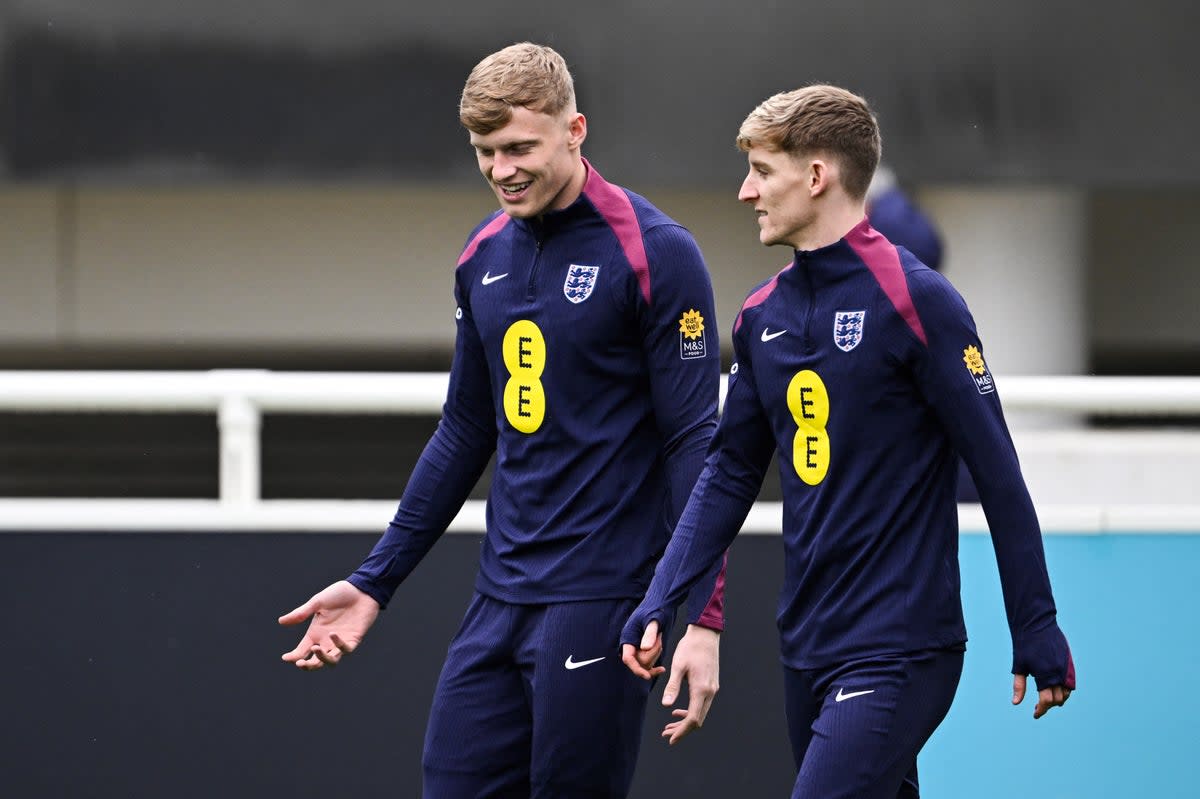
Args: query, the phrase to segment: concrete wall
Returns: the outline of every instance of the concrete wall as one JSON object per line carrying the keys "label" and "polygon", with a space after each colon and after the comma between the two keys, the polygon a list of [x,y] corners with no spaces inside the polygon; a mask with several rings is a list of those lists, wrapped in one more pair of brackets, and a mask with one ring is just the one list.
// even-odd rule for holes
{"label": "concrete wall", "polygon": [[[436,350],[433,368],[444,368],[453,335],[452,267],[467,233],[495,204],[481,181],[471,188],[435,184],[373,185],[206,185],[183,187],[86,186],[77,188],[0,185],[0,365],[36,366],[68,352],[162,349],[183,353],[208,348],[220,352],[301,348],[314,353],[366,349],[395,359],[397,353]],[[1200,367],[1200,275],[1187,221],[1200,213],[1200,191],[1124,192],[1029,186],[1004,188],[926,187],[918,195],[944,230],[947,246],[946,273],[968,299],[987,346],[991,368],[998,374],[1087,372],[1097,359],[1154,363],[1171,372]],[[790,260],[787,249],[760,247],[750,212],[736,202],[733,185],[723,191],[638,188],[695,232],[713,273],[723,343],[746,291]]]}

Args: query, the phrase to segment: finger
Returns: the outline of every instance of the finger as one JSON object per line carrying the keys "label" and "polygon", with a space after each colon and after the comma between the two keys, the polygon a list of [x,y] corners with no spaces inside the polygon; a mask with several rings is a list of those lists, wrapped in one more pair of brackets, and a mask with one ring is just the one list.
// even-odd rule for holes
{"label": "finger", "polygon": [[282,659],[286,662],[290,662],[295,663],[310,655],[314,643],[306,634],[294,649],[282,655]]}
{"label": "finger", "polygon": [[318,646],[314,646],[313,651],[313,655],[325,665],[332,667],[337,665],[341,658],[342,654],[341,650],[335,647],[328,651]]}
{"label": "finger", "polygon": [[649,680],[656,674],[651,670],[646,668],[639,660],[637,656],[637,651],[633,644],[622,644],[622,661],[633,674],[645,680]]}
{"label": "finger", "polygon": [[660,659],[662,652],[662,640],[657,622],[652,620],[647,626],[643,633],[636,655],[637,660],[643,669],[654,675],[663,673],[666,669],[653,666]]}
{"label": "finger", "polygon": [[714,697],[714,693],[701,686],[692,685],[690,687],[689,710],[692,711],[697,722],[697,727],[703,726]]}
{"label": "finger", "polygon": [[670,746],[673,746],[697,729],[697,725],[685,723],[679,726],[670,736],[668,742]]}
{"label": "finger", "polygon": [[664,729],[664,737],[668,737],[668,744],[673,746],[700,726],[698,721],[692,714],[687,714],[684,718],[679,721],[668,724]]}
{"label": "finger", "polygon": [[296,666],[306,671],[314,671],[323,668],[325,664],[316,656],[315,652],[319,650],[319,646],[313,645],[307,652],[305,657],[295,662]]}
{"label": "finger", "polygon": [[1059,707],[1064,705],[1071,692],[1060,684],[1041,691],[1039,704],[1044,706],[1042,713],[1043,715],[1054,707]]}
{"label": "finger", "polygon": [[1018,705],[1023,701],[1026,690],[1026,675],[1022,674],[1014,674],[1012,702],[1013,705]]}
{"label": "finger", "polygon": [[1035,711],[1034,718],[1037,719],[1044,715],[1052,708],[1061,704],[1061,686],[1054,686],[1039,690],[1038,701]]}
{"label": "finger", "polygon": [[652,620],[645,629],[641,640],[640,648],[643,650],[651,650],[657,643],[659,635],[659,626],[657,622]]}
{"label": "finger", "polygon": [[315,596],[295,609],[279,617],[278,623],[282,625],[293,625],[301,622],[309,618],[315,610]]}
{"label": "finger", "polygon": [[330,632],[330,638],[335,647],[344,655],[351,654],[357,647],[357,643],[344,641],[340,635],[335,632]]}
{"label": "finger", "polygon": [[639,647],[635,653],[638,660],[644,667],[648,668],[657,663],[662,654],[662,646],[660,637],[649,649]]}
{"label": "finger", "polygon": [[653,665],[658,659],[661,649],[647,653],[635,648],[632,644],[624,644],[623,649],[622,661],[637,675],[648,680],[665,672],[665,667]]}
{"label": "finger", "polygon": [[661,702],[663,706],[671,706],[676,701],[681,687],[685,669],[681,666],[678,657],[672,663],[670,676],[662,697]]}

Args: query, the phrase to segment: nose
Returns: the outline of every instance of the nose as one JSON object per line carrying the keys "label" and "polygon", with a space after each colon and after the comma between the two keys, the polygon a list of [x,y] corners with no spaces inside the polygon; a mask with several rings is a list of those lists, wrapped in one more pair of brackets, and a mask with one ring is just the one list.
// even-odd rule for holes
{"label": "nose", "polygon": [[491,174],[494,182],[502,182],[516,174],[517,168],[513,160],[501,152],[497,152],[493,157]]}
{"label": "nose", "polygon": [[759,195],[753,182],[752,175],[747,175],[742,184],[739,191],[738,196],[739,201],[746,202],[753,202],[757,200]]}

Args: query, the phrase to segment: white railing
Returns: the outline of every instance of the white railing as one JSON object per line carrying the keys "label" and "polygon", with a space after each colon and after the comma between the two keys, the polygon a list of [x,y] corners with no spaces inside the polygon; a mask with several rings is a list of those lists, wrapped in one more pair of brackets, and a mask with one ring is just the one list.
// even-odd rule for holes
{"label": "white railing", "polygon": [[448,375],[433,373],[317,373],[252,370],[216,370],[204,372],[132,372],[110,371],[84,372],[0,372],[0,411],[39,411],[214,412],[219,432],[220,500],[227,505],[245,505],[260,500],[260,419],[264,412],[439,414],[448,387]]}
{"label": "white railing", "polygon": [[[449,378],[445,373],[319,373],[248,370],[216,370],[204,372],[78,372],[24,371],[0,372],[0,411],[36,411],[214,412],[219,431],[219,497],[217,501],[190,500],[0,499],[0,529],[197,529],[378,530],[390,515],[395,501],[262,500],[260,492],[260,431],[262,414],[271,412],[440,414]],[[1011,376],[999,380],[1006,410],[1117,414],[1200,414],[1200,378],[1143,378],[1072,376]],[[760,503],[747,521],[746,531],[778,532],[780,516],[778,504]],[[469,502],[450,529],[473,531],[483,530],[483,503]],[[1065,519],[1130,518],[1118,508],[1092,509],[1051,509]],[[1200,508],[1183,514],[1192,529],[1200,529]]]}

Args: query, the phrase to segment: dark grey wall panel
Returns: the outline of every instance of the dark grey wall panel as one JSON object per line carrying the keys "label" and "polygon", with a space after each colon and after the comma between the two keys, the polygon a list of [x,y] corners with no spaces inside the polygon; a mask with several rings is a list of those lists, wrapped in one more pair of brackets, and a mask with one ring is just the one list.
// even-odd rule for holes
{"label": "dark grey wall panel", "polygon": [[326,58],[305,52],[182,39],[72,40],[40,34],[19,35],[8,48],[1,96],[8,171],[17,178],[83,173],[156,177],[202,177],[206,175],[346,177],[376,173],[422,178],[444,176],[463,162],[466,151],[456,118],[457,93],[473,61],[450,51],[414,45]]}
{"label": "dark grey wall panel", "polygon": [[[5,724],[0,727],[0,767],[7,795],[26,797],[243,797],[418,796],[424,723],[442,656],[470,597],[480,537],[447,535],[402,588],[358,654],[335,671],[306,675],[278,660],[299,634],[276,626],[276,617],[357,565],[375,536],[353,534],[0,534],[0,579],[10,612],[5,632],[11,651],[4,661]],[[736,542],[730,564],[730,627],[722,641],[722,690],[705,729],[671,750],[656,735],[669,716],[651,706],[633,799],[667,796],[785,796],[793,778],[783,718],[781,677],[773,620],[782,542],[778,536],[750,536]]]}
{"label": "dark grey wall panel", "polygon": [[280,176],[460,179],[471,173],[471,159],[455,122],[456,96],[468,69],[483,53],[525,37],[553,43],[572,61],[593,127],[590,149],[612,178],[684,185],[723,185],[742,168],[731,142],[738,123],[756,102],[774,92],[817,79],[842,83],[871,97],[881,113],[889,159],[918,181],[1025,180],[1113,185],[1197,184],[1200,174],[1189,132],[1200,126],[1200,52],[1191,42],[1200,13],[1188,0],[1149,0],[1138,5],[934,0],[915,6],[872,0],[795,3],[668,0],[587,5],[535,2],[420,5],[360,0],[332,8],[309,0],[197,4],[125,0],[82,11],[64,0],[14,2],[0,28],[0,140],[8,173],[21,178],[112,176],[133,179],[234,174],[251,179]]}

